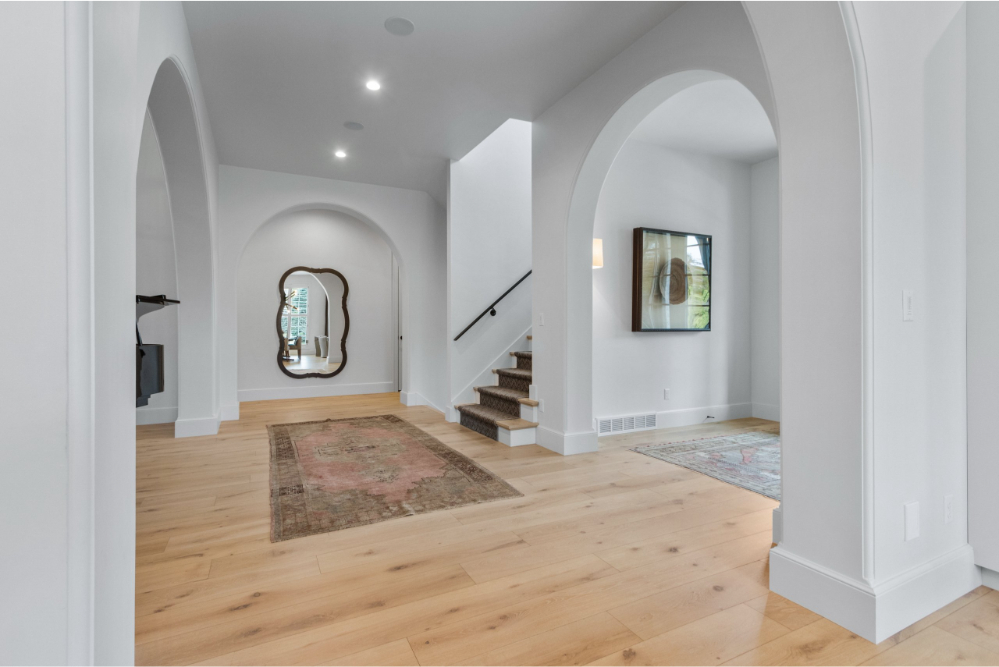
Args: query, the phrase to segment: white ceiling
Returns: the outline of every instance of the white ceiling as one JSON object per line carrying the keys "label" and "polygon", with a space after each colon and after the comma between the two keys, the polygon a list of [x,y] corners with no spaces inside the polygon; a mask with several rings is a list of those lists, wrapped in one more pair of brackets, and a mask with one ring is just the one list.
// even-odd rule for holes
{"label": "white ceiling", "polygon": [[749,90],[737,81],[726,79],[707,82],[693,86],[672,97],[655,110],[636,128],[630,139],[658,145],[668,148],[708,154],[748,163],[754,163],[777,156],[777,144],[771,124],[763,108]]}
{"label": "white ceiling", "polygon": [[[185,10],[217,148],[222,164],[423,190],[443,201],[447,159],[459,159],[507,119],[533,120],[568,91],[662,20],[682,2],[185,2]],[[417,27],[412,35],[400,38],[384,30],[385,19],[398,16],[411,20]],[[369,76],[381,80],[382,90],[374,94],[363,87]],[[332,158],[333,149],[342,147],[350,155],[344,161]],[[353,131],[343,128],[346,121],[362,122],[364,130]]]}

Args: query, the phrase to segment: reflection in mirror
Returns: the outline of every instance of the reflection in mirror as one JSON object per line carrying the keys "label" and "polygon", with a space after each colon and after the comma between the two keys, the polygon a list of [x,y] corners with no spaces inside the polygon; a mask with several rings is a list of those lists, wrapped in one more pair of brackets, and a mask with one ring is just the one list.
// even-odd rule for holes
{"label": "reflection in mirror", "polygon": [[279,286],[280,300],[277,323],[279,339],[278,365],[287,375],[298,378],[311,377],[331,377],[342,371],[347,362],[346,341],[349,325],[347,306],[347,283],[343,275],[332,269],[316,269],[298,267],[288,270],[282,277]]}

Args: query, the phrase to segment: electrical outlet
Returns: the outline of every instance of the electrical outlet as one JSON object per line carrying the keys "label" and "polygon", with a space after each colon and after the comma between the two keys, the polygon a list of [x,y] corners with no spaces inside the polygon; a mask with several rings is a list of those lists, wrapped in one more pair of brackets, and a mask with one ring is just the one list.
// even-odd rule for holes
{"label": "electrical outlet", "polygon": [[912,290],[903,290],[903,321],[914,321],[913,302],[913,297]]}
{"label": "electrical outlet", "polygon": [[664,392],[664,400],[670,400],[670,389],[665,387]]}
{"label": "electrical outlet", "polygon": [[954,496],[949,494],[944,496],[944,519],[946,524],[952,523],[953,519],[953,508]]}
{"label": "electrical outlet", "polygon": [[910,541],[919,537],[920,531],[919,502],[912,502],[904,505],[904,537],[905,541]]}
{"label": "electrical outlet", "polygon": [[544,401],[543,399],[539,399],[539,409],[540,413],[545,411],[544,405]]}
{"label": "electrical outlet", "polygon": [[541,327],[545,326],[544,317],[544,313],[542,312],[540,313],[539,314],[539,320],[538,325]]}

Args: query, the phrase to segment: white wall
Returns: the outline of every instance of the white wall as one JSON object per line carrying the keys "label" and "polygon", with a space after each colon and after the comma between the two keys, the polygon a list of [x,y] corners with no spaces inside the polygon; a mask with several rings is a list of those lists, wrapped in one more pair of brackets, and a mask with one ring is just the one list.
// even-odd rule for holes
{"label": "white wall", "polygon": [[[209,235],[215,235],[215,188],[217,161],[183,10],[179,3],[94,3],[89,27],[84,15],[81,28],[91,35],[92,75],[90,82],[92,106],[78,111],[92,123],[92,186],[93,278],[88,264],[81,260],[69,283],[92,283],[93,313],[82,310],[70,319],[70,331],[86,331],[93,325],[93,357],[82,353],[75,362],[83,375],[92,367],[92,425],[87,425],[87,414],[71,422],[71,432],[90,433],[89,461],[80,460],[78,470],[93,471],[91,497],[81,485],[69,504],[83,515],[93,515],[94,531],[70,545],[72,551],[94,554],[90,581],[81,581],[80,588],[91,591],[92,618],[74,608],[71,618],[83,619],[79,628],[70,627],[71,638],[84,633],[91,638],[92,659],[99,664],[130,664],[134,659],[135,453],[134,356],[134,308],[136,265],[136,174],[142,125],[154,79],[164,59],[171,58],[183,74],[185,87],[192,98],[194,122],[207,200]],[[75,250],[82,258],[90,248],[82,245]],[[203,343],[214,351],[214,339]]]}
{"label": "white wall", "polygon": [[473,386],[493,383],[491,373],[498,357],[517,343],[525,344],[524,335],[531,325],[531,277],[524,281],[497,306],[497,317],[486,316],[457,341],[451,340],[488,306],[531,269],[531,123],[512,119],[507,121],[465,156],[450,164],[448,195],[448,288],[451,403],[476,402]]}
{"label": "white wall", "polygon": [[6,101],[0,106],[0,174],[3,184],[0,194],[0,275],[5,285],[0,301],[8,323],[14,322],[10,315],[23,310],[23,297],[16,288],[30,285],[50,301],[34,314],[36,329],[44,334],[40,347],[27,339],[21,326],[0,327],[0,340],[8,353],[0,383],[0,418],[5,426],[0,451],[0,530],[4,536],[0,556],[0,664],[62,664],[69,661],[67,635],[69,592],[67,517],[68,504],[67,419],[67,195],[65,4],[12,3],[0,6],[0,84]]}
{"label": "white wall", "polygon": [[[593,414],[597,418],[652,412],[658,413],[657,424],[666,426],[701,423],[710,415],[719,420],[751,416],[750,316],[752,312],[750,282],[750,165],[704,154],[676,151],[630,139],[622,148],[605,180],[596,211],[593,236],[604,240],[604,267],[593,271]],[[636,226],[713,235],[711,332],[631,332],[633,231]],[[670,389],[670,400],[663,399],[665,388]]]}
{"label": "white wall", "polygon": [[[386,392],[395,390],[395,360],[396,338],[392,292],[392,251],[377,230],[349,215],[329,210],[304,210],[281,216],[260,228],[246,246],[238,269],[238,381],[240,401],[265,400],[298,397]],[[350,326],[346,343],[348,358],[343,371],[332,378],[291,378],[281,371],[276,360],[279,344],[274,321],[280,304],[277,288],[283,273],[296,266],[335,269],[344,275],[348,285],[348,310]],[[310,336],[322,334],[325,296],[319,283],[311,276],[290,276],[286,284],[294,287],[293,278],[310,287],[309,322]],[[339,353],[339,336],[331,328],[331,352]],[[340,310],[340,299],[331,306],[331,313]]]}
{"label": "white wall", "polygon": [[[136,293],[149,296],[163,294],[174,300],[178,294],[172,218],[162,155],[151,117],[147,112],[142,131],[137,172],[136,209]],[[144,316],[140,321],[139,329],[145,343],[155,343],[164,345],[164,391],[151,397],[147,406],[136,408],[136,424],[168,423],[176,420],[178,399],[177,355],[178,351],[177,306],[169,306]]]}
{"label": "white wall", "polygon": [[[945,604],[965,592],[974,581],[967,541],[966,311],[965,146],[965,13],[963,4],[936,3],[891,5],[858,3],[856,10],[869,78],[873,147],[874,282],[875,528],[875,584],[932,564],[947,580],[928,591],[922,607]],[[920,537],[906,542],[903,532],[903,504],[920,503]],[[902,290],[913,290],[914,321],[902,321]],[[944,510],[946,496],[953,496],[953,518],[948,524]]]}
{"label": "white wall", "polygon": [[967,179],[967,237],[968,361],[969,535],[977,563],[994,571],[999,570],[999,532],[996,528],[999,511],[999,486],[995,483],[999,470],[999,446],[994,425],[995,406],[999,404],[999,345],[999,309],[995,309],[995,295],[999,290],[999,262],[995,262],[995,250],[999,245],[999,122],[999,42],[995,37],[999,28],[999,3],[968,3],[967,8]]}
{"label": "white wall", "polygon": [[[217,281],[219,291],[221,378],[224,416],[238,416],[237,353],[237,279],[241,256],[253,233],[268,221],[292,211],[327,209],[339,211],[365,222],[383,238],[399,259],[402,278],[402,400],[408,404],[426,403],[443,412],[447,404],[446,225],[443,212],[426,193],[407,190],[226,166],[219,167],[220,260]],[[287,378],[290,383],[308,382]]]}
{"label": "white wall", "polygon": [[779,219],[778,157],[751,165],[750,170],[750,245],[751,361],[751,390],[752,416],[776,421],[780,421],[780,342],[779,319]]}

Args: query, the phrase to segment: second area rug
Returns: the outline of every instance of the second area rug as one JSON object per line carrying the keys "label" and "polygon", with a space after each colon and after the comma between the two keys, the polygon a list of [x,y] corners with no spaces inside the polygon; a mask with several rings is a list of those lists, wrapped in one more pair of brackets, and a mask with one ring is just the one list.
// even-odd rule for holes
{"label": "second area rug", "polygon": [[271,541],[280,541],[383,521],[394,518],[523,495],[503,480],[423,431],[395,415],[377,416],[274,425],[268,427],[270,439]]}
{"label": "second area rug", "polygon": [[690,469],[755,492],[776,500],[780,500],[780,435],[760,432],[751,432],[684,442],[641,446],[632,450],[637,452]]}

